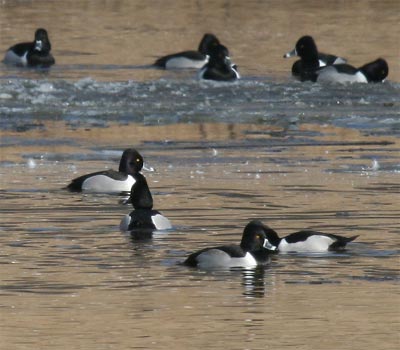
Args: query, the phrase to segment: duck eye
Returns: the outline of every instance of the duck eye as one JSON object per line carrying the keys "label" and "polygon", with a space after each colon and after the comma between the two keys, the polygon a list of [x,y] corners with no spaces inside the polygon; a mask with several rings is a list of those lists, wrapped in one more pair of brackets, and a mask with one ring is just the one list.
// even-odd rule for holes
{"label": "duck eye", "polygon": [[140,161],[139,157],[138,159],[137,157],[136,162],[139,163]]}

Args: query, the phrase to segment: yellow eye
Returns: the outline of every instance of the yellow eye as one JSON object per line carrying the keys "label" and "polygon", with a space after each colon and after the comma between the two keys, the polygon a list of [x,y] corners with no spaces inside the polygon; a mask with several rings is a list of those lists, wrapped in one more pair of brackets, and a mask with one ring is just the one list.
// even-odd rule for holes
{"label": "yellow eye", "polygon": [[136,162],[140,162],[140,159],[138,158],[137,157]]}

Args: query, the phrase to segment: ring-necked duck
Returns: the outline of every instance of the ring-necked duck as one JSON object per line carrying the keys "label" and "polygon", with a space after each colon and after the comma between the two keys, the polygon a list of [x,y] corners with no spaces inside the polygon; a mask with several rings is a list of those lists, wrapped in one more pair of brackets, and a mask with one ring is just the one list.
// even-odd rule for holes
{"label": "ring-necked duck", "polygon": [[271,244],[266,236],[264,227],[260,221],[251,221],[245,227],[240,245],[224,245],[210,248],[206,248],[191,254],[184,262],[185,265],[195,267],[203,268],[234,267],[250,267],[263,264],[268,261],[268,254],[273,252],[276,248]]}
{"label": "ring-necked duck", "polygon": [[199,45],[198,51],[190,50],[168,55],[160,58],[153,64],[158,67],[167,69],[200,68],[204,66],[208,61],[208,57],[210,49],[214,46],[219,44],[219,41],[215,35],[211,34],[205,34],[202,39]]}
{"label": "ring-necked duck", "polygon": [[343,250],[347,244],[357,238],[357,235],[349,238],[332,234],[328,234],[309,230],[304,230],[293,233],[281,238],[280,239],[276,231],[265,225],[264,226],[267,239],[276,247],[278,252],[322,252]]}
{"label": "ring-necked duck", "polygon": [[120,231],[131,231],[137,229],[166,230],[172,228],[171,222],[158,211],[153,210],[153,199],[146,180],[142,174],[139,173],[135,175],[134,174],[135,182],[132,187],[129,201],[133,204],[134,209],[130,214],[123,217],[120,223]]}
{"label": "ring-necked duck", "polygon": [[24,43],[20,43],[13,46],[9,48],[6,52],[3,63],[10,64],[25,67],[27,66],[32,67],[49,67],[55,63],[55,58],[50,54],[51,46],[46,29],[38,28],[35,33],[35,38],[33,42]]}
{"label": "ring-necked duck", "polygon": [[77,192],[84,191],[104,193],[118,193],[131,191],[132,186],[135,182],[133,175],[139,173],[143,166],[143,158],[136,149],[126,149],[123,153],[119,165],[119,171],[109,170],[101,171],[84,175],[74,179],[67,187],[70,191]]}
{"label": "ring-necked duck", "polygon": [[221,81],[233,81],[241,78],[237,70],[237,66],[231,62],[228,49],[222,45],[218,45],[213,47],[210,51],[210,56],[209,61],[200,71],[198,76],[200,80],[201,79]]}
{"label": "ring-necked duck", "polygon": [[321,82],[353,83],[376,83],[383,82],[389,74],[389,68],[387,63],[383,58],[379,58],[374,61],[357,68],[354,67],[348,64],[341,64],[324,67],[316,71],[316,82]]}
{"label": "ring-necked duck", "polygon": [[299,56],[301,60],[297,60],[292,66],[292,75],[301,81],[312,80],[314,79],[314,72],[319,68],[330,65],[335,64],[341,64],[347,61],[343,58],[329,54],[319,53],[316,44],[314,40],[311,36],[303,36],[298,40],[294,49],[283,56],[286,58],[295,56]]}

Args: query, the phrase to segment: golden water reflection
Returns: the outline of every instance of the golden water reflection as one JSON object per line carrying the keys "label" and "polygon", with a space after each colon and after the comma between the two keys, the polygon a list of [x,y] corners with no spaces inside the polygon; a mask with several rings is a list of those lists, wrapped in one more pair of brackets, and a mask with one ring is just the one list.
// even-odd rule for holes
{"label": "golden water reflection", "polygon": [[[2,222],[1,244],[2,347],[17,349],[127,349],[131,348],[164,349],[172,344],[175,349],[225,348],[299,348],[350,349],[368,347],[396,349],[399,312],[397,307],[398,247],[399,188],[396,170],[399,142],[393,137],[363,135],[360,131],[319,125],[303,124],[296,130],[285,130],[272,125],[224,124],[185,124],[154,126],[109,124],[106,128],[70,128],[62,122],[45,122],[40,130],[21,132],[2,131],[2,139],[16,142],[2,148],[1,184],[3,197],[1,202]],[[251,218],[260,218],[283,234],[307,227],[348,236],[356,234],[361,235],[345,254],[314,257],[300,256],[276,256],[265,271],[226,271],[211,273],[188,269],[178,264],[191,251],[206,246],[238,241],[244,224]],[[175,229],[167,235],[154,237],[151,241],[132,241],[118,231],[119,219],[131,209],[121,205],[114,196],[71,194],[62,189],[73,176],[108,167],[117,167],[118,158],[87,160],[70,156],[94,153],[100,149],[120,150],[129,146],[137,147],[156,171],[145,173],[154,195],[155,206],[174,222]],[[381,169],[369,169],[373,157],[379,159]],[[28,158],[34,158],[36,166],[28,167]],[[302,145],[306,134],[310,142]]]}

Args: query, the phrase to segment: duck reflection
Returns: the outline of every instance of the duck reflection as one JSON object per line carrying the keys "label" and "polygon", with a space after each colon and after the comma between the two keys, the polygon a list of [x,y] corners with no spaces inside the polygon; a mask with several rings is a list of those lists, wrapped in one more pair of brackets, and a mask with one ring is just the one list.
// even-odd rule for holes
{"label": "duck reflection", "polygon": [[265,280],[265,274],[267,269],[268,271],[268,266],[259,265],[253,268],[246,268],[242,269],[242,286],[244,287],[243,296],[251,298],[260,298],[264,297],[267,293],[267,287],[268,283]]}
{"label": "duck reflection", "polygon": [[154,231],[156,231],[157,230],[147,229],[136,229],[138,230],[133,230],[128,232],[127,235],[129,235],[129,239],[133,242],[140,241],[145,241],[152,240]]}

